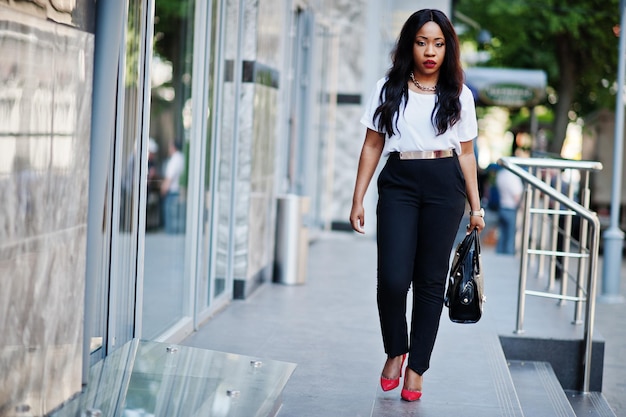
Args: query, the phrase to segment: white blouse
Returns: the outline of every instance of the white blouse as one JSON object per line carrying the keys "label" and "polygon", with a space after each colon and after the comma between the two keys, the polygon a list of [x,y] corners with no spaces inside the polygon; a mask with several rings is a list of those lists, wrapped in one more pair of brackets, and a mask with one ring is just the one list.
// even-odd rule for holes
{"label": "white blouse", "polygon": [[[461,154],[461,142],[470,141],[477,137],[478,131],[474,99],[470,89],[464,84],[460,97],[461,111],[460,120],[451,128],[441,135],[437,136],[431,117],[436,99],[436,94],[420,94],[409,90],[408,105],[404,108],[404,99],[399,108],[399,116],[397,122],[394,126],[395,134],[391,136],[385,134],[386,138],[382,156],[386,156],[391,152],[441,150],[454,148],[457,154]],[[387,78],[381,78],[365,104],[365,109],[360,122],[369,129],[379,132],[377,124],[378,120],[373,119],[374,112],[379,105],[379,100],[381,89]]]}

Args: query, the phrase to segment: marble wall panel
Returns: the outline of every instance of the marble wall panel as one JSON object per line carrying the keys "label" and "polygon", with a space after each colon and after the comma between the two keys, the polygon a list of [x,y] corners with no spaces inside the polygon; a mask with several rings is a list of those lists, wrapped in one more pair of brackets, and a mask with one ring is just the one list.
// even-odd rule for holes
{"label": "marble wall panel", "polygon": [[275,69],[280,69],[284,61],[284,42],[289,39],[288,34],[288,28],[284,26],[287,19],[285,2],[279,2],[272,0],[261,0],[258,9],[257,42],[256,50],[257,61],[261,62]]}
{"label": "marble wall panel", "polygon": [[239,21],[238,17],[240,0],[226,0],[225,5],[226,8],[225,13],[224,29],[221,35],[224,36],[224,42],[223,55],[222,59],[227,60],[232,60],[236,58],[238,47],[238,33]]}
{"label": "marble wall panel", "polygon": [[365,68],[373,64],[365,62],[364,48],[368,48],[364,41],[368,38],[365,31],[374,31],[383,34],[385,18],[381,18],[381,27],[370,27],[366,24],[368,0],[329,0],[329,6],[328,17],[332,23],[332,27],[337,38],[338,57],[336,72],[336,92],[339,96],[348,97],[348,102],[338,101],[335,112],[335,122],[333,135],[335,139],[334,146],[333,172],[329,219],[329,223],[335,222],[344,223],[348,222],[360,149],[362,144],[364,131],[359,122],[362,110],[361,104],[363,99]]}
{"label": "marble wall panel", "polygon": [[0,365],[0,416],[15,415],[16,411],[28,412],[31,417],[44,415],[81,389],[81,356],[82,344],[90,126],[94,40],[93,35],[39,19],[0,5],[0,97],[0,222]]}
{"label": "marble wall panel", "polygon": [[0,275],[3,289],[0,293],[0,312],[3,318],[2,328],[3,336],[0,346],[0,380],[2,384],[0,391],[0,416],[6,417],[18,415],[15,410],[28,410],[30,416],[42,416],[81,390],[82,318],[82,305],[84,298],[85,237],[87,228],[83,225],[74,229],[35,238],[19,247],[15,245],[11,254],[4,247],[0,252]]}
{"label": "marble wall panel", "polygon": [[69,25],[93,33],[95,29],[95,8],[92,0],[0,0],[0,5],[4,4],[22,12],[41,18]]}
{"label": "marble wall panel", "polygon": [[214,208],[217,218],[217,222],[213,232],[216,236],[215,243],[215,272],[217,279],[227,278],[230,246],[230,225],[233,208],[231,204],[233,176],[236,170],[233,164],[233,148],[235,141],[235,125],[237,121],[236,106],[236,95],[234,79],[234,61],[237,57],[239,0],[227,0],[224,4],[225,9],[224,16],[224,29],[219,36],[223,36],[223,55],[217,58],[225,61],[225,79],[222,87],[221,102],[218,106],[221,121],[218,139],[219,150],[217,156],[218,171],[217,176],[217,195]]}
{"label": "marble wall panel", "polygon": [[275,215],[275,201],[274,188],[276,165],[275,157],[277,137],[276,133],[278,90],[269,86],[255,85],[254,109],[252,154],[250,182],[251,186],[250,205],[248,215],[249,232],[248,277],[252,277],[267,266],[272,264],[274,256],[273,249],[274,245]]}
{"label": "marble wall panel", "polygon": [[[276,31],[276,24],[280,24],[280,19],[276,19],[268,10],[274,10],[276,6],[268,7],[269,2],[246,0],[244,4],[244,21],[241,59],[245,61],[243,78],[240,93],[237,99],[237,114],[232,122],[237,124],[237,166],[234,167],[236,178],[235,191],[236,189],[235,207],[231,208],[234,216],[234,265],[233,274],[235,279],[246,281],[255,277],[272,262],[273,254],[268,244],[273,242],[273,228],[275,201],[274,194],[275,143],[276,141],[278,69],[257,60],[259,53],[257,42],[262,33]],[[268,57],[266,62],[277,61],[276,45],[264,49],[264,54]],[[265,16],[259,17],[261,3],[265,5]],[[229,15],[232,20],[236,15]]]}
{"label": "marble wall panel", "polygon": [[[243,11],[244,24],[241,56],[244,78],[237,96],[235,90],[234,73],[239,31],[239,1],[228,0],[227,4],[224,40],[226,46],[224,59],[229,63],[223,91],[221,111],[222,123],[220,138],[220,167],[218,181],[219,199],[217,253],[217,270],[225,273],[230,240],[229,233],[230,215],[234,224],[233,249],[233,275],[235,279],[246,280],[248,276],[249,230],[248,216],[250,205],[250,184],[253,136],[254,66],[254,58],[256,54],[256,11],[258,6],[256,1],[245,1]],[[231,186],[234,175],[235,206],[231,207]],[[236,140],[237,166],[232,166],[233,148]],[[251,69],[251,75],[245,72]]]}
{"label": "marble wall panel", "polygon": [[[338,107],[337,112],[337,136],[335,153],[331,216],[333,221],[347,223],[349,219],[360,151],[364,140],[365,130],[359,122],[362,110],[361,106],[357,105],[343,105]],[[375,189],[374,179],[370,185],[370,189]]]}
{"label": "marble wall panel", "polygon": [[250,61],[256,60],[257,54],[257,35],[259,27],[258,23],[259,0],[243,0],[243,10],[244,14],[243,19],[244,22],[242,43],[242,59]]}
{"label": "marble wall panel", "polygon": [[332,26],[338,35],[339,41],[339,58],[337,72],[338,85],[340,94],[360,94],[362,89],[363,74],[366,63],[363,59],[363,48],[368,46],[363,44],[362,39],[365,39],[365,30],[378,30],[378,28],[373,28],[367,27],[365,14],[367,9],[367,0],[333,0],[332,7],[329,11],[329,18],[332,22]]}
{"label": "marble wall panel", "polygon": [[243,82],[238,99],[238,121],[237,164],[235,168],[236,183],[235,187],[236,193],[234,212],[235,231],[234,279],[247,279],[247,263],[249,247],[249,227],[248,216],[250,205],[250,178],[252,158],[253,128],[252,130],[253,114],[254,84]]}
{"label": "marble wall panel", "polygon": [[239,116],[236,112],[238,101],[236,94],[236,85],[234,81],[235,59],[237,58],[239,27],[239,0],[225,0],[224,28],[220,34],[223,38],[224,47],[222,56],[217,57],[225,62],[225,78],[222,87],[221,102],[217,105],[221,121],[217,139],[219,149],[217,155],[218,172],[216,180],[217,194],[213,209],[218,217],[213,233],[217,236],[214,241],[215,249],[215,270],[216,278],[223,279],[228,276],[228,264],[230,257],[230,223],[235,211],[231,204],[233,178],[236,174],[236,168],[233,164],[233,153],[236,132],[235,125],[238,121]]}
{"label": "marble wall panel", "polygon": [[222,101],[220,105],[221,128],[217,139],[219,148],[217,156],[218,171],[216,180],[217,195],[213,209],[217,214],[217,222],[213,232],[217,235],[215,241],[216,265],[215,272],[218,278],[225,278],[227,274],[229,245],[230,237],[231,187],[233,171],[232,158],[234,127],[236,119],[234,109],[235,91],[233,82],[225,82],[222,88]]}
{"label": "marble wall panel", "polygon": [[276,205],[275,184],[277,168],[276,163],[276,149],[279,139],[279,103],[281,89],[285,89],[283,65],[285,42],[289,29],[285,27],[287,9],[284,3],[267,0],[257,2],[255,34],[245,35],[256,40],[256,72],[253,80],[254,92],[251,103],[251,142],[246,150],[251,156],[250,175],[248,179],[250,186],[250,192],[246,222],[248,226],[247,264],[246,279],[257,277],[261,271],[272,271],[267,267],[273,264],[274,252]]}

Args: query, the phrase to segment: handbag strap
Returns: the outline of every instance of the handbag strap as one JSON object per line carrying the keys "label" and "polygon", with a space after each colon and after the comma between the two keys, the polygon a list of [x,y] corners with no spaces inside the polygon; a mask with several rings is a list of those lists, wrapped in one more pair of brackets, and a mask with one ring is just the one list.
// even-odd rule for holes
{"label": "handbag strap", "polygon": [[474,257],[473,261],[474,263],[474,267],[478,269],[480,271],[481,267],[480,262],[480,255],[481,251],[480,240],[479,235],[476,229],[473,229],[471,233],[475,236],[473,237],[474,253]]}
{"label": "handbag strap", "polygon": [[474,234],[474,242],[475,248],[478,254],[482,253],[481,252],[481,248],[479,235],[476,229],[472,229],[472,234]]}

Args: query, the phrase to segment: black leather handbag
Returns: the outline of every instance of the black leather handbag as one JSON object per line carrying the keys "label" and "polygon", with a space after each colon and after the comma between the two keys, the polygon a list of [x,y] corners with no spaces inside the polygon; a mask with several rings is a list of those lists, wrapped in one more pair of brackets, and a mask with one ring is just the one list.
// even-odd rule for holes
{"label": "black leather handbag", "polygon": [[474,229],[458,244],[450,271],[445,300],[445,304],[449,311],[449,317],[452,322],[459,323],[475,323],[479,321],[482,315],[484,303],[486,299],[484,293],[484,285],[481,265],[479,233]]}

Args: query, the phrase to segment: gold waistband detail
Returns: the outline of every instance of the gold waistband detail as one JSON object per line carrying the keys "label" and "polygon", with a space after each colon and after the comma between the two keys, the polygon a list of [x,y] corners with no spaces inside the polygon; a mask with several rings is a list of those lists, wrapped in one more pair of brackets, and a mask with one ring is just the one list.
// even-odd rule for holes
{"label": "gold waistband detail", "polygon": [[434,159],[451,157],[455,154],[453,149],[448,149],[446,150],[422,151],[413,151],[399,152],[399,158],[403,160],[418,159]]}

